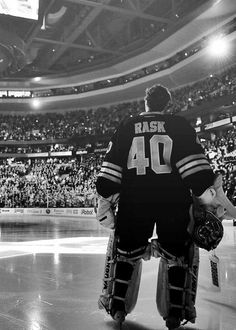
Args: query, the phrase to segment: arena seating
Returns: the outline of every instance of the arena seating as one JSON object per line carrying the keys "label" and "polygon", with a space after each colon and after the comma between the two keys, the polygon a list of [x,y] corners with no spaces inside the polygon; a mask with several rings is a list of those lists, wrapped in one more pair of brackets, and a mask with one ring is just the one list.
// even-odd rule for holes
{"label": "arena seating", "polygon": [[3,161],[0,167],[0,207],[64,207],[89,207],[94,206],[95,198],[95,186],[96,174],[98,173],[102,159],[100,155],[89,155],[79,161],[76,159],[60,159],[56,158],[42,159],[35,159],[34,161],[24,160],[17,162]]}
{"label": "arena seating", "polygon": [[[96,201],[95,194],[95,186],[96,176],[100,168],[103,157],[103,153],[91,153],[78,158],[60,158],[36,159],[32,160],[26,159],[19,161],[2,160],[0,167],[0,207],[92,207]],[[215,171],[223,174],[224,182],[224,189],[227,193],[228,197],[236,204],[236,165],[232,162],[227,162],[225,158],[228,153],[235,149],[236,143],[236,128],[232,128],[226,132],[223,136],[217,138],[213,141],[202,139],[202,144],[209,159]]]}
{"label": "arena seating", "polygon": [[[76,134],[82,136],[107,134],[108,135],[112,134],[118,123],[127,116],[134,115],[143,111],[144,107],[143,99],[137,101],[129,102],[108,106],[110,107],[100,107],[97,109],[91,109],[87,111],[82,109],[59,113],[44,113],[21,115],[0,114],[0,141],[14,140],[18,141],[22,140],[27,141],[38,141],[54,139],[63,139],[71,137]],[[185,111],[221,97],[225,95],[234,95],[236,90],[236,65],[218,75],[214,75],[203,80],[195,83],[172,91],[173,98],[172,103],[167,112],[177,113],[181,111]]]}
{"label": "arena seating", "polygon": [[[110,136],[122,119],[144,111],[143,100],[133,101],[96,109],[72,111],[57,113],[44,113],[15,115],[0,113],[0,153],[4,154],[11,153],[22,154],[72,150],[72,157],[62,158],[55,157],[27,159],[23,158],[19,161],[6,159],[0,159],[0,207],[68,207],[93,206],[95,202],[95,182],[103,157],[103,153],[91,153],[92,150],[82,157],[73,154],[74,145],[68,143],[73,136],[95,136]],[[196,83],[172,91],[173,99],[168,111],[174,113],[185,111],[204,103],[236,92],[236,65],[219,75],[210,77]],[[227,161],[226,156],[236,149],[236,128],[232,127],[222,135],[212,140],[202,139],[202,143],[215,171],[222,172],[224,179],[224,188],[227,192],[228,197],[236,204],[236,169],[235,160]],[[6,144],[10,141],[21,141],[30,143],[23,145],[16,145]],[[68,142],[63,144],[57,142],[63,139]],[[32,140],[40,143],[31,144]],[[49,139],[55,143],[48,144]],[[103,147],[107,147],[105,142]]]}

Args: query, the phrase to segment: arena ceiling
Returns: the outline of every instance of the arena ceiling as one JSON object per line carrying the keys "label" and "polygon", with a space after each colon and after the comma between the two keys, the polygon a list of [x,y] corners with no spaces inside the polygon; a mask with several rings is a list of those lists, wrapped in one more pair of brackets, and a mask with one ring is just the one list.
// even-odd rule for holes
{"label": "arena ceiling", "polygon": [[39,15],[38,20],[28,19],[7,15],[0,15],[0,70],[1,78],[31,78],[37,76],[58,76],[86,72],[120,62],[156,45],[179,29],[196,14],[197,9],[204,10],[213,2],[208,0],[86,0],[39,0]]}
{"label": "arena ceiling", "polygon": [[[117,76],[158,60],[163,59],[204,36],[218,27],[233,19],[236,14],[236,0],[79,0],[40,0],[39,20],[26,19],[0,14],[0,89],[24,89],[39,90],[62,86],[74,86],[89,81],[111,76]],[[235,36],[229,39],[232,45],[230,58],[223,62],[216,62],[209,60],[205,53],[201,52],[190,59],[182,61],[181,65],[175,67],[172,71],[164,70],[159,77],[154,75],[134,85],[128,84],[123,88],[106,91],[94,96],[90,93],[70,96],[42,98],[42,110],[56,111],[71,108],[82,108],[118,102],[142,97],[146,87],[158,81],[171,89],[200,79],[210,73],[219,71],[223,67],[236,62]],[[7,99],[0,101],[0,111],[17,110],[35,111],[31,106],[28,99]],[[17,56],[11,56],[7,53],[8,45],[12,46],[12,39],[22,51],[17,52]],[[3,51],[2,45],[6,42],[7,46]]]}

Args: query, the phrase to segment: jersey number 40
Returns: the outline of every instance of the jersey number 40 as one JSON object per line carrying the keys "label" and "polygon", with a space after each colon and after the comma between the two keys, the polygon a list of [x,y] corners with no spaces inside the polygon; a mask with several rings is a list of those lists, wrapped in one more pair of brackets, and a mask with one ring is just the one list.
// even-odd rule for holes
{"label": "jersey number 40", "polygon": [[143,136],[134,137],[131,146],[128,157],[127,167],[130,169],[136,168],[136,175],[146,175],[146,168],[150,166],[153,171],[157,174],[171,173],[171,168],[170,161],[172,149],[173,142],[171,138],[167,135],[154,135],[149,139],[150,154],[149,152],[150,158],[145,156],[145,137]]}

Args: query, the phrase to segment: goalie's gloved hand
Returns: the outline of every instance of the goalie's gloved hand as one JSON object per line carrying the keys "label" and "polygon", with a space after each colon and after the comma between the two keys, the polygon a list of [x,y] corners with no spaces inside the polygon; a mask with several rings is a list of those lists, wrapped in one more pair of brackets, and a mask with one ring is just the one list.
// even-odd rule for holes
{"label": "goalie's gloved hand", "polygon": [[119,199],[119,193],[115,193],[117,194],[112,195],[107,198],[105,198],[100,195],[98,195],[98,203],[96,213],[96,218],[103,227],[111,229],[115,229],[115,217],[116,209]]}
{"label": "goalie's gloved hand", "polygon": [[188,229],[192,239],[197,246],[206,250],[209,251],[216,248],[222,239],[224,232],[223,226],[221,221],[216,215],[199,204],[197,200],[194,200],[194,202],[190,209],[190,216],[191,220]]}

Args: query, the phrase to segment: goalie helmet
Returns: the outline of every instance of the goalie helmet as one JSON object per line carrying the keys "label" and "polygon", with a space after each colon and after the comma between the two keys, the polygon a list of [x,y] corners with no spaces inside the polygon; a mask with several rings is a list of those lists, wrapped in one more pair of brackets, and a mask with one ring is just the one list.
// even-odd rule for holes
{"label": "goalie helmet", "polygon": [[204,209],[204,207],[192,205],[191,210],[190,208],[191,223],[189,227],[189,231],[194,242],[198,246],[208,251],[216,248],[220,242],[223,236],[224,232],[222,223],[217,216],[208,210]]}

